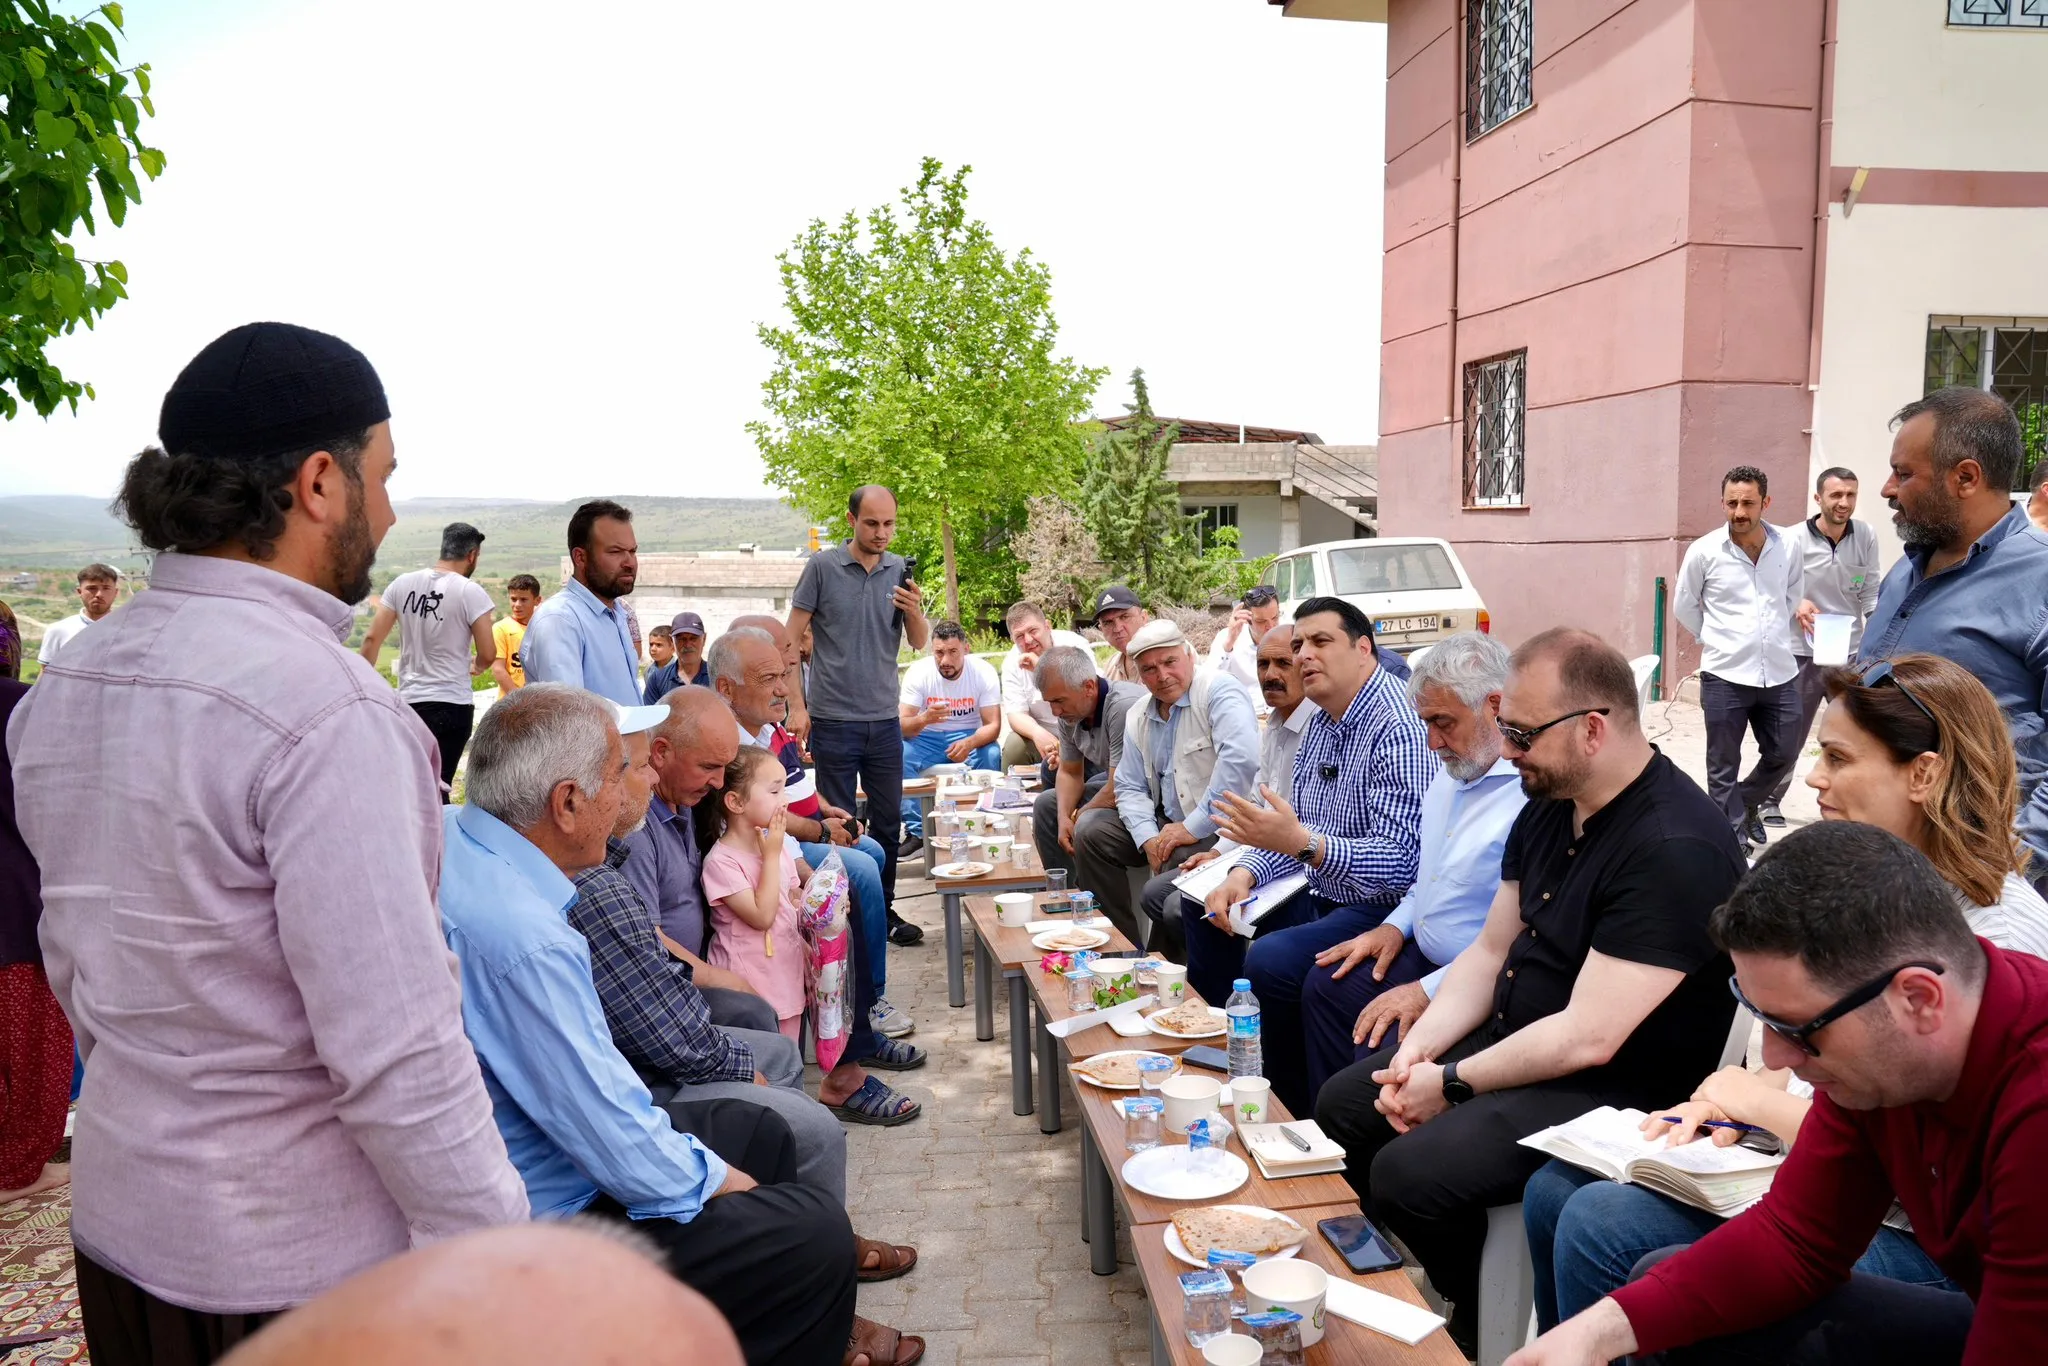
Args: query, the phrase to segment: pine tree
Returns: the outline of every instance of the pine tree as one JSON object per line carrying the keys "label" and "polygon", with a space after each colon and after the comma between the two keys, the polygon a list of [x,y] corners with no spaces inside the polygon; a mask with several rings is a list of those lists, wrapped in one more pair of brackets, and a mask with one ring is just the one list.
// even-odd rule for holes
{"label": "pine tree", "polygon": [[1095,437],[1079,495],[1081,511],[1111,578],[1126,582],[1143,597],[1158,602],[1194,602],[1204,600],[1217,578],[1217,560],[1203,551],[1199,516],[1182,512],[1178,486],[1167,476],[1171,449],[1178,436],[1177,424],[1159,422],[1153,413],[1142,369],[1133,369],[1130,420]]}

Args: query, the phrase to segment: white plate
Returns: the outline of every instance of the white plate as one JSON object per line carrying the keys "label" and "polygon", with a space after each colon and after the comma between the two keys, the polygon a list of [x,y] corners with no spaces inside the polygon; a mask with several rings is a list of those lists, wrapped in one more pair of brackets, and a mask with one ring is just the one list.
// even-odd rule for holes
{"label": "white plate", "polygon": [[1197,1039],[1218,1037],[1227,1033],[1227,1013],[1223,1010],[1212,1006],[1208,1008],[1214,1021],[1214,1029],[1196,1033],[1182,1033],[1160,1025],[1156,1023],[1156,1016],[1147,1017],[1147,1026],[1152,1033],[1165,1037],[1180,1039]]}
{"label": "white plate", "polygon": [[1031,941],[1034,947],[1050,952],[1070,952],[1073,948],[1064,945],[1055,946],[1050,940],[1071,935],[1088,937],[1089,943],[1078,947],[1090,948],[1099,947],[1109,942],[1110,936],[1100,931],[1068,927],[1035,935]]}
{"label": "white plate", "polygon": [[[1170,1254],[1192,1266],[1206,1268],[1206,1261],[1197,1260],[1187,1249],[1175,1226],[1169,1223],[1165,1232],[1165,1245]],[[1304,1228],[1300,1223],[1282,1212],[1246,1205],[1219,1205],[1208,1208],[1232,1211],[1260,1217],[1278,1218],[1298,1229]],[[1299,1244],[1277,1252],[1259,1255],[1258,1261],[1292,1258],[1299,1252]]]}
{"label": "white plate", "polygon": [[956,880],[969,879],[987,876],[995,871],[995,865],[985,862],[970,861],[963,863],[951,863],[939,865],[932,870],[932,876],[939,879]]}
{"label": "white plate", "polygon": [[[1069,1064],[1069,1070],[1077,1081],[1083,1081],[1102,1089],[1116,1091],[1137,1091],[1141,1089],[1141,1083],[1120,1086],[1099,1082],[1082,1072],[1073,1070],[1077,1064]],[[1122,1056],[1154,1057],[1171,1059],[1167,1055],[1144,1049],[1125,1049],[1093,1055],[1094,1058],[1108,1058]]]}
{"label": "white plate", "polygon": [[1122,1178],[1130,1188],[1166,1200],[1198,1201],[1218,1198],[1239,1189],[1249,1179],[1250,1169],[1237,1155],[1217,1149],[1202,1149],[1203,1165],[1199,1171],[1194,1164],[1195,1151],[1183,1144],[1164,1145],[1132,1156],[1122,1167]]}
{"label": "white plate", "polygon": [[1155,1037],[1147,1026],[1143,1015],[1124,1015],[1110,1021],[1110,1026],[1115,1033],[1125,1038],[1138,1038]]}

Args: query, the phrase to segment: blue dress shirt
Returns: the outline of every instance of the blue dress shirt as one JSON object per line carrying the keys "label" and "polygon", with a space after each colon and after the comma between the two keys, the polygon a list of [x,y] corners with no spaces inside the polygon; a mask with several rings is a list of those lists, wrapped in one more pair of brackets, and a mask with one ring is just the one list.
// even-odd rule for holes
{"label": "blue dress shirt", "polygon": [[688,951],[701,957],[708,950],[708,910],[702,887],[702,860],[695,833],[693,808],[673,808],[657,794],[652,797],[648,816],[641,829],[626,839],[628,854],[621,871],[656,918],[662,931]]}
{"label": "blue dress shirt", "polygon": [[445,938],[459,961],[464,1028],[477,1055],[507,1153],[523,1180],[535,1218],[566,1217],[585,1209],[602,1191],[627,1208],[634,1219],[669,1218],[688,1222],[726,1182],[727,1164],[692,1137],[677,1132],[615,1046],[595,989],[587,943],[565,917],[578,895],[574,885],[532,843],[478,806],[446,807],[440,902]]}
{"label": "blue dress shirt", "polygon": [[[1259,725],[1248,691],[1231,676],[1218,674],[1209,688],[1210,739],[1216,755],[1208,786],[1193,811],[1183,811],[1172,778],[1172,753],[1178,728],[1191,706],[1192,688],[1171,705],[1164,725],[1154,726],[1151,752],[1146,755],[1144,766],[1126,763],[1117,765],[1115,788],[1118,811],[1135,844],[1142,846],[1161,831],[1155,814],[1163,809],[1169,821],[1178,821],[1199,841],[1217,833],[1213,805],[1225,791],[1256,798],[1259,768]],[[1148,693],[1132,706],[1149,708],[1157,721],[1157,701]]]}
{"label": "blue dress shirt", "polygon": [[2039,877],[2048,860],[2048,534],[2031,524],[2025,506],[2018,506],[1978,539],[1961,562],[1931,577],[1925,573],[1930,551],[1910,547],[1885,577],[1858,655],[1859,664],[1919,651],[1949,658],[1982,681],[2005,712],[2017,759],[2020,801],[2017,832],[2035,854],[2032,876]]}
{"label": "blue dress shirt", "polygon": [[1466,783],[1441,770],[1424,794],[1421,811],[1419,864],[1415,884],[1384,921],[1412,938],[1428,961],[1443,965],[1422,980],[1426,993],[1433,998],[1453,958],[1473,942],[1485,922],[1500,883],[1502,851],[1512,825],[1527,799],[1516,766],[1503,757],[1486,773]]}
{"label": "blue dress shirt", "polygon": [[584,688],[625,706],[642,706],[642,691],[637,672],[637,657],[624,611],[615,604],[606,607],[584,584],[572,578],[561,590],[541,603],[529,621],[520,650],[528,682],[561,682]]}

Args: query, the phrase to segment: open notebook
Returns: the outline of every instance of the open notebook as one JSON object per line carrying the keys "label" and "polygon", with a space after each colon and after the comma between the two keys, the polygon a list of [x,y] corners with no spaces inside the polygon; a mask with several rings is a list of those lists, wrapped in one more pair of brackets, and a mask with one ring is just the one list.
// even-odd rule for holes
{"label": "open notebook", "polygon": [[1717,1215],[1729,1217],[1759,1202],[1784,1158],[1733,1146],[1720,1148],[1703,1139],[1674,1148],[1664,1146],[1663,1137],[1644,1138],[1638,1127],[1647,1116],[1641,1111],[1601,1107],[1573,1120],[1523,1138],[1520,1143],[1617,1182],[1636,1184]]}
{"label": "open notebook", "polygon": [[[1296,870],[1257,889],[1244,901],[1233,906],[1230,915],[1231,928],[1240,937],[1251,938],[1259,920],[1307,887],[1306,872]],[[1221,886],[1232,869],[1258,851],[1245,847],[1241,848],[1176,877],[1172,883],[1182,894],[1198,902],[1205,900],[1215,889]]]}

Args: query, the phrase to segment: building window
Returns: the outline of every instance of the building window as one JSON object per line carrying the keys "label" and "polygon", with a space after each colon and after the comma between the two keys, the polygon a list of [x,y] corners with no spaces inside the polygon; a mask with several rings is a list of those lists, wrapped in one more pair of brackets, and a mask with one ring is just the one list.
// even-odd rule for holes
{"label": "building window", "polygon": [[1200,518],[1200,538],[1204,550],[1216,544],[1216,533],[1223,527],[1234,528],[1238,527],[1238,506],[1234,504],[1214,505],[1185,505],[1182,510],[1186,515]]}
{"label": "building window", "polygon": [[1532,0],[1470,0],[1467,21],[1467,141],[1473,140],[1529,107],[1532,102]]}
{"label": "building window", "polygon": [[1467,507],[1525,507],[1525,479],[1526,351],[1466,365],[1464,373],[1464,502]]}
{"label": "building window", "polygon": [[1996,27],[2048,29],[2048,0],[1948,0],[1950,27]]}
{"label": "building window", "polygon": [[2048,384],[2048,318],[1933,317],[1929,319],[1924,392],[1955,384],[1988,389],[2011,402],[2020,421],[2026,448],[2026,461],[2017,488],[2033,488],[2048,466]]}

